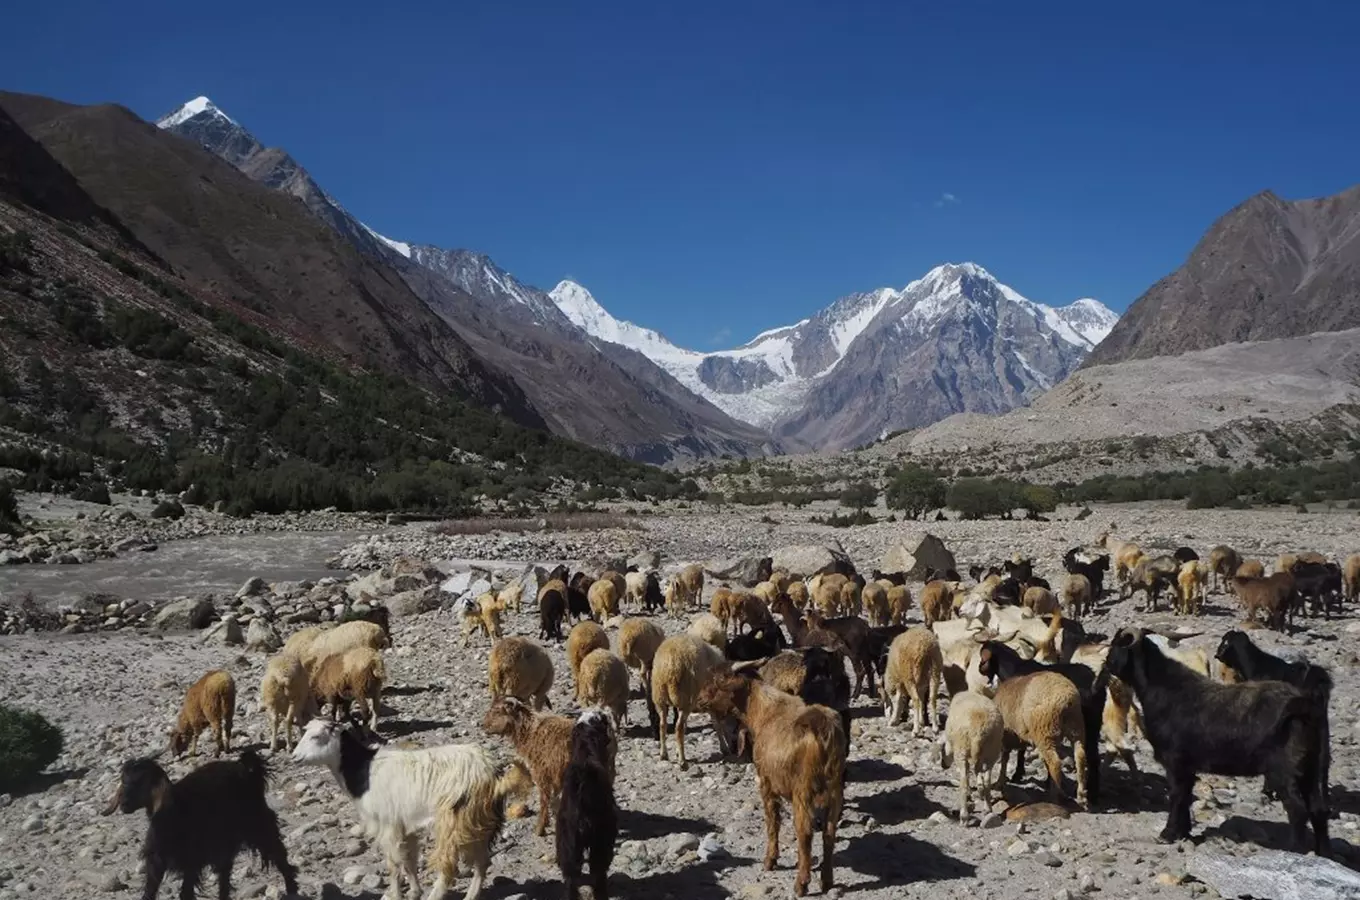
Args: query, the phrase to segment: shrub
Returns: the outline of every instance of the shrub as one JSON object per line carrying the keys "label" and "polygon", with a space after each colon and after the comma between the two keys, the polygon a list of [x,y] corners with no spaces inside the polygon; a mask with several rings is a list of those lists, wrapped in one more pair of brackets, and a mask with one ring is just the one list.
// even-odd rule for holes
{"label": "shrub", "polygon": [[71,495],[74,500],[105,505],[111,505],[112,501],[107,485],[101,481],[90,481],[78,487]]}
{"label": "shrub", "polygon": [[28,785],[48,766],[56,760],[63,748],[63,736],[61,731],[36,712],[20,710],[7,705],[0,705],[0,791],[10,792]]}
{"label": "shrub", "polygon": [[10,485],[5,482],[0,482],[0,532],[14,535],[21,534],[24,530],[20,520],[16,498]]}
{"label": "shrub", "polygon": [[907,518],[918,519],[930,510],[941,507],[946,503],[947,487],[945,482],[934,473],[920,466],[909,465],[898,472],[888,486],[885,493],[887,505],[890,509],[902,510]]}
{"label": "shrub", "polygon": [[184,517],[185,511],[181,503],[176,499],[172,498],[160,501],[151,513],[151,518],[165,518],[178,519]]}
{"label": "shrub", "polygon": [[977,478],[962,478],[955,482],[948,490],[946,497],[947,506],[958,511],[964,519],[977,519],[993,515],[1008,516],[1014,507],[1012,503],[1012,491],[1005,488],[1006,483]]}
{"label": "shrub", "polygon": [[839,498],[841,505],[858,510],[862,510],[874,504],[878,497],[878,491],[874,486],[866,482],[859,482],[848,487],[842,492]]}

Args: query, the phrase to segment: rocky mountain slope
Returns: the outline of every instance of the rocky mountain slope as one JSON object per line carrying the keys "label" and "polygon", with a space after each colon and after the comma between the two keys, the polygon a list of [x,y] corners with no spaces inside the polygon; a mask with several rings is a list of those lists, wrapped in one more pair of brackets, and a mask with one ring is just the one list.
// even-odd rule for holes
{"label": "rocky mountain slope", "polygon": [[594,336],[645,353],[689,388],[738,417],[815,447],[835,449],[862,444],[893,430],[922,426],[959,411],[1002,412],[1024,404],[1063,379],[1108,332],[1118,317],[1095,300],[1084,299],[1058,309],[1028,300],[973,263],[940,266],[900,290],[885,288],[842,298],[808,320],[763,333],[736,350],[702,353],[680,348],[655,331],[613,318],[580,284],[561,282],[551,296],[571,320]]}
{"label": "rocky mountain slope", "polygon": [[1289,202],[1268,191],[1254,196],[1216,221],[1180,268],[1158,282],[1129,308],[1117,326],[1085,362],[1089,366],[1182,353],[1234,342],[1264,340],[1360,327],[1360,185],[1334,196]]}
{"label": "rocky mountain slope", "polygon": [[377,260],[399,273],[405,284],[472,346],[476,353],[510,376],[554,431],[650,463],[671,463],[722,455],[756,455],[781,449],[764,431],[733,418],[689,391],[643,355],[621,348],[603,348],[565,316],[544,292],[522,283],[481,253],[390,240],[367,227],[324,191],[286,151],[264,147],[252,134],[203,96],[157,121],[161,128],[198,142],[255,181],[294,196],[368,259]]}

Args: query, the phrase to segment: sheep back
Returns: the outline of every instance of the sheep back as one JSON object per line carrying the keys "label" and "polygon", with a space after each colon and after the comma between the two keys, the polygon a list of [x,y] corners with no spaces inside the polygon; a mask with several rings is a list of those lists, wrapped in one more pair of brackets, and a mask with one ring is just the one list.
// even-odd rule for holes
{"label": "sheep back", "polygon": [[533,641],[522,637],[507,637],[493,645],[488,661],[490,693],[492,697],[515,697],[540,709],[546,702],[554,677],[553,665],[547,653]]}
{"label": "sheep back", "polygon": [[641,670],[645,679],[649,678],[656,650],[665,639],[665,635],[661,628],[651,621],[643,618],[629,618],[624,621],[619,629],[618,648],[619,655],[629,667]]}
{"label": "sheep back", "polygon": [[599,624],[589,621],[584,621],[575,625],[569,632],[566,651],[573,684],[579,681],[579,670],[582,660],[594,649],[609,649],[609,641],[606,632]]}
{"label": "sheep back", "polygon": [[594,649],[582,660],[577,680],[577,700],[583,706],[598,706],[609,710],[613,715],[616,724],[624,722],[627,717],[627,702],[629,690],[628,670],[623,660],[608,649]]}

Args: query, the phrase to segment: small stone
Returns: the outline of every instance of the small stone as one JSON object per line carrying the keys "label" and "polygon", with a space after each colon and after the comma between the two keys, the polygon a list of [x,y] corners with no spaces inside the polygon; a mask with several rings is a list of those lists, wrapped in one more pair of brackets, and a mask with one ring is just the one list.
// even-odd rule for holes
{"label": "small stone", "polygon": [[1005,823],[1005,816],[1003,812],[998,812],[994,811],[986,814],[981,818],[980,822],[981,828],[990,829],[999,827]]}
{"label": "small stone", "polygon": [[1034,854],[1034,859],[1043,865],[1051,867],[1058,867],[1062,865],[1062,860],[1052,852],[1048,850],[1041,850]]}
{"label": "small stone", "polygon": [[342,849],[341,855],[345,857],[355,857],[361,855],[365,849],[365,845],[361,840],[355,839],[350,839],[344,845]]}
{"label": "small stone", "polygon": [[1053,896],[1053,900],[1074,900],[1074,894],[1068,889],[1064,888],[1056,892]]}
{"label": "small stone", "polygon": [[727,855],[726,850],[716,838],[710,835],[704,837],[700,843],[697,851],[699,858],[705,862],[715,859],[721,859]]}
{"label": "small stone", "polygon": [[679,856],[686,852],[698,849],[702,843],[698,836],[690,834],[679,834],[671,837],[667,847],[668,854],[672,856]]}
{"label": "small stone", "polygon": [[937,810],[928,817],[928,821],[937,824],[946,824],[949,820],[947,814],[942,811]]}
{"label": "small stone", "polygon": [[1181,874],[1175,874],[1167,872],[1161,872],[1155,876],[1154,881],[1158,884],[1168,886],[1174,886],[1182,884],[1185,880],[1185,876]]}
{"label": "small stone", "polygon": [[1079,878],[1078,885],[1079,890],[1083,893],[1091,893],[1097,890],[1096,882],[1092,874],[1084,874]]}
{"label": "small stone", "polygon": [[342,876],[342,882],[346,885],[354,885],[359,884],[366,874],[366,870],[360,866],[351,866],[345,870]]}
{"label": "small stone", "polygon": [[740,900],[762,900],[771,894],[771,887],[757,882],[752,882],[744,885],[740,888],[737,895]]}
{"label": "small stone", "polygon": [[1029,842],[1022,840],[1016,840],[1007,847],[1007,855],[1013,858],[1026,855],[1032,852],[1032,846]]}
{"label": "small stone", "polygon": [[376,889],[382,885],[382,877],[374,873],[370,873],[363,876],[360,883],[362,887],[369,890]]}

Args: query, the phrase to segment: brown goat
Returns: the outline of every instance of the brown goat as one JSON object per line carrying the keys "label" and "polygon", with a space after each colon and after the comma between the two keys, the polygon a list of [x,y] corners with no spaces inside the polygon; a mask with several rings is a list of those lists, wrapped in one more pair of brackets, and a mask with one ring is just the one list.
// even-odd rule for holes
{"label": "brown goat", "polygon": [[1240,554],[1232,548],[1225,545],[1220,545],[1213,548],[1209,553],[1208,564],[1211,577],[1211,589],[1217,591],[1228,591],[1232,589],[1231,580],[1236,573],[1242,561]]}
{"label": "brown goat", "polygon": [[1346,558],[1343,565],[1343,572],[1344,594],[1347,601],[1355,601],[1360,598],[1360,554],[1353,554]]}
{"label": "brown goat", "polygon": [[887,600],[889,611],[889,625],[906,626],[908,612],[912,604],[912,596],[908,587],[904,585],[895,585],[887,590]]}
{"label": "brown goat", "polygon": [[220,669],[208,672],[190,687],[186,693],[176,725],[170,730],[170,748],[174,756],[182,755],[187,750],[196,757],[199,734],[206,729],[212,729],[216,747],[214,756],[220,756],[224,750],[229,750],[232,735],[236,689],[234,681],[229,672]]}
{"label": "brown goat", "polygon": [[556,807],[563,776],[570,758],[570,735],[575,719],[551,713],[536,713],[524,702],[512,697],[503,697],[494,701],[483,719],[482,727],[487,733],[508,738],[520,758],[527,766],[538,792],[539,806],[536,835],[546,835],[551,810]]}
{"label": "brown goat", "polygon": [[1253,623],[1257,621],[1257,611],[1264,612],[1267,626],[1283,632],[1287,613],[1291,610],[1295,587],[1293,576],[1289,573],[1276,573],[1267,577],[1251,578],[1236,576],[1231,582],[1249,620]]}
{"label": "brown goat", "polygon": [[1062,675],[1051,672],[1038,672],[1004,680],[997,688],[994,701],[1003,718],[1005,729],[1005,746],[1002,759],[1003,777],[1011,750],[1018,751],[1017,772],[1023,768],[1024,745],[1033,745],[1046,766],[1054,796],[1062,796],[1060,746],[1064,740],[1071,741],[1076,772],[1078,804],[1086,807],[1086,757],[1084,741],[1085,729],[1079,692],[1074,683]]}
{"label": "brown goat", "polygon": [[811,877],[811,844],[813,830],[820,821],[822,834],[821,892],[829,892],[834,882],[834,846],[837,826],[842,810],[847,740],[838,714],[825,706],[805,704],[802,700],[761,683],[758,679],[722,673],[705,686],[700,696],[700,706],[717,720],[735,715],[753,737],[753,757],[763,805],[767,836],[764,870],[772,870],[777,862],[781,799],[791,801],[798,856],[794,895],[805,896]]}
{"label": "brown goat", "polygon": [[953,583],[937,579],[926,584],[921,593],[920,600],[925,625],[930,626],[939,621],[944,621],[953,618]]}

